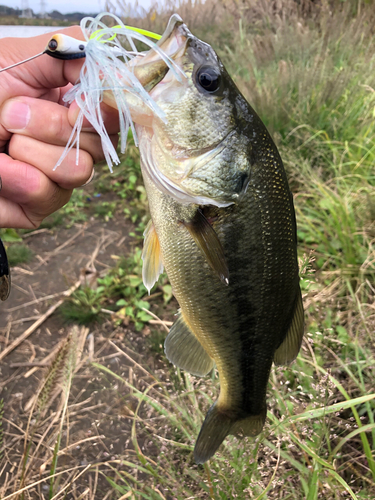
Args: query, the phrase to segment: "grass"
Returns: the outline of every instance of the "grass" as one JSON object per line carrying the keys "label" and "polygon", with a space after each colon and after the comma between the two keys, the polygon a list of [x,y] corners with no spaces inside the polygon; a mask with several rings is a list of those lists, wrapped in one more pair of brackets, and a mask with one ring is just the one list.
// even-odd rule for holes
{"label": "grass", "polygon": [[[365,401],[356,408],[343,406],[371,393],[374,386],[374,305],[375,257],[374,248],[375,226],[373,203],[375,193],[374,158],[375,123],[374,118],[374,36],[370,33],[372,14],[362,4],[347,1],[341,8],[335,3],[334,23],[327,12],[315,10],[308,16],[302,15],[293,2],[283,2],[279,12],[265,3],[243,2],[242,18],[226,2],[215,7],[215,28],[208,31],[204,26],[213,11],[213,2],[184,3],[179,11],[195,34],[214,44],[228,70],[275,137],[286,166],[295,198],[300,254],[313,255],[312,274],[304,278],[307,337],[298,361],[290,368],[274,370],[271,380],[269,426],[255,443],[239,444],[231,438],[220,455],[209,463],[209,473],[201,468],[199,488],[192,488],[196,498],[282,498],[338,498],[343,495],[354,498],[372,498],[375,494],[375,474],[373,450],[375,445],[374,400]],[[186,450],[181,444],[195,441],[204,412],[212,402],[206,381],[188,386],[186,380],[179,382],[181,400],[186,395],[185,408],[164,409],[164,414],[179,438],[172,439],[176,449]],[[176,498],[182,498],[190,476],[183,468],[187,483],[179,490],[180,471],[171,464],[160,464],[153,474],[162,482],[161,475],[174,472],[176,479],[169,491],[179,491]],[[146,496],[146,485],[128,485],[126,492],[134,489]],[[199,416],[198,422],[192,422],[191,409]],[[177,452],[180,462],[184,461],[184,452]],[[224,28],[221,18],[229,11]],[[182,417],[178,425],[174,422],[175,415]]]}
{"label": "grass", "polygon": [[[24,442],[22,456],[16,473],[13,478],[13,492],[8,498],[16,497],[23,500],[29,489],[30,482],[29,477],[32,473],[36,463],[40,462],[40,451],[44,446],[46,441],[50,440],[54,445],[50,454],[40,471],[44,470],[48,464],[50,468],[49,490],[49,498],[53,498],[59,489],[58,478],[56,479],[56,471],[63,435],[63,429],[66,424],[66,414],[71,386],[74,373],[82,348],[82,344],[88,332],[84,330],[79,331],[75,326],[72,330],[62,342],[48,369],[34,398],[32,398],[31,409],[24,434]],[[54,400],[61,395],[61,403],[54,418],[59,424],[55,427],[46,416]]]}
{"label": "grass", "polygon": [[[148,474],[142,484],[131,480],[125,472],[119,475],[122,485],[118,487],[123,493],[133,491],[137,498],[149,498],[153,484],[161,485],[164,495],[173,494],[182,498],[184,494],[199,498],[231,498],[235,493],[237,498],[259,498],[265,497],[267,488],[280,464],[286,462],[294,467],[279,474],[276,488],[279,492],[287,487],[289,481],[294,485],[295,493],[289,498],[317,498],[317,494],[327,494],[326,498],[332,498],[319,485],[320,480],[326,482],[328,476],[344,492],[351,494],[353,498],[366,498],[354,494],[347,481],[351,479],[350,473],[344,478],[348,463],[340,460],[340,451],[345,446],[347,436],[339,440],[333,452],[326,447],[330,441],[320,439],[318,432],[332,433],[331,427],[339,422],[342,428],[336,431],[342,434],[348,429],[354,429],[349,437],[362,436],[366,443],[366,432],[375,431],[375,424],[363,426],[361,419],[355,425],[342,417],[348,409],[356,413],[355,406],[373,402],[375,394],[370,394],[338,403],[332,403],[336,389],[340,384],[335,377],[324,374],[316,385],[315,401],[305,405],[305,410],[294,416],[290,410],[293,400],[301,397],[301,391],[295,389],[304,376],[311,377],[308,362],[301,361],[302,366],[306,363],[308,374],[299,371],[293,383],[287,385],[287,391],[273,388],[274,404],[268,413],[269,422],[262,436],[253,441],[245,439],[242,443],[233,437],[228,439],[218,455],[208,465],[197,468],[192,464],[192,450],[204,413],[199,408],[207,408],[214,402],[210,392],[218,387],[217,379],[196,382],[188,374],[175,373],[175,389],[184,389],[179,396],[171,396],[166,387],[151,388],[143,393],[132,387],[140,401],[135,413],[140,426],[133,424],[132,441],[137,454],[137,460],[124,465],[136,467]],[[159,454],[157,463],[142,453],[138,441],[142,432],[147,432],[149,438],[155,440],[164,451]],[[102,365],[94,364],[98,369],[129,386],[128,382]],[[138,415],[143,404],[151,409],[147,421]],[[274,373],[272,384],[278,385],[288,374]],[[159,499],[164,497],[155,491],[150,497]],[[159,421],[158,430],[152,429],[153,420]],[[172,439],[168,436],[170,428],[176,428]],[[280,409],[284,414],[284,418],[278,417]],[[181,479],[181,468],[184,474]]]}
{"label": "grass", "polygon": [[[373,3],[354,1],[322,3],[302,2],[256,2],[244,0],[238,8],[238,2],[181,2],[179,9],[168,5],[162,12],[143,12],[143,18],[128,23],[162,33],[169,10],[178,10],[193,32],[214,45],[231,75],[273,134],[285,162],[296,206],[302,285],[306,315],[306,334],[298,360],[288,368],[274,368],[268,390],[269,412],[264,432],[254,440],[229,437],[209,464],[196,466],[191,453],[206,411],[218,395],[217,373],[199,380],[168,365],[160,348],[165,332],[149,324],[146,309],[162,308],[171,299],[171,289],[163,277],[151,303],[140,279],[139,249],[97,280],[96,288],[79,289],[63,313],[79,324],[102,315],[105,326],[112,310],[112,329],[139,330],[133,339],[146,338],[140,358],[129,350],[121,355],[132,367],[117,369],[98,356],[85,368],[86,377],[99,378],[101,386],[110,392],[116,415],[130,422],[122,452],[71,473],[69,467],[53,469],[66,478],[67,494],[88,481],[90,492],[99,491],[100,477],[105,483],[100,491],[109,498],[182,499],[245,499],[338,500],[344,498],[369,500],[375,497],[375,338],[375,142],[375,39],[373,33]],[[64,209],[64,225],[86,220],[90,211],[107,221],[120,213],[139,227],[133,233],[139,243],[147,220],[145,192],[141,182],[137,149],[130,143],[123,165],[111,176],[104,170],[86,190],[76,194],[71,204]],[[110,417],[99,412],[96,419],[103,427]],[[58,428],[68,430],[68,422]],[[104,442],[109,450],[111,438]],[[153,368],[149,368],[151,350]]]}
{"label": "grass", "polygon": [[32,260],[34,254],[32,251],[27,245],[23,244],[13,244],[8,247],[8,262],[11,267],[18,266],[16,265],[28,263]]}
{"label": "grass", "polygon": [[67,21],[54,19],[48,19],[26,18],[22,18],[15,16],[4,16],[0,15],[0,25],[15,25],[38,26],[54,26],[58,27],[60,26],[65,27],[70,26],[73,24],[71,21]]}
{"label": "grass", "polygon": [[[120,258],[117,266],[104,276],[97,279],[96,287],[92,288],[88,286],[82,287],[74,293],[70,299],[66,301],[60,309],[63,318],[67,321],[85,325],[95,322],[100,322],[109,314],[113,314],[115,325],[132,323],[138,332],[150,321],[150,316],[146,311],[151,308],[147,290],[143,284],[141,275],[142,271],[141,249],[137,247],[129,258]],[[166,305],[172,297],[170,284],[165,283],[166,276],[160,278],[159,283],[156,287],[161,290],[153,294],[150,298],[162,296]]]}

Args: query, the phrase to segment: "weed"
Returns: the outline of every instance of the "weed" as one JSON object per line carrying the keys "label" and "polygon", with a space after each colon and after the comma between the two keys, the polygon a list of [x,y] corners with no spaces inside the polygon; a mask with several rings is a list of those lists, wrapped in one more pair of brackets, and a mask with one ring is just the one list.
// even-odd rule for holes
{"label": "weed", "polygon": [[101,290],[96,290],[89,287],[85,287],[74,292],[68,301],[65,302],[60,308],[60,312],[64,319],[69,322],[74,322],[81,325],[89,324],[96,321],[100,322],[103,318],[101,314],[101,309],[105,299],[105,297]]}
{"label": "weed", "polygon": [[20,242],[22,241],[22,237],[20,236],[19,232],[13,229],[7,228],[6,229],[0,228],[0,237],[3,241],[7,243]]}
{"label": "weed", "polygon": [[[115,325],[133,323],[137,331],[141,330],[145,324],[149,321],[150,317],[143,309],[150,309],[150,302],[143,300],[149,294],[143,283],[141,275],[141,249],[137,248],[129,258],[121,258],[115,268],[111,269],[109,273],[103,277],[98,279],[95,288],[85,287],[78,290],[63,304],[60,310],[65,320],[75,322],[79,324],[88,324],[94,322],[102,321],[104,315],[112,311]],[[170,286],[165,284],[161,287],[166,304],[172,297]]]}
{"label": "weed", "polygon": [[77,223],[84,223],[87,219],[87,214],[85,209],[89,207],[89,197],[86,191],[82,189],[75,189],[72,194],[70,201],[62,208],[58,215],[56,213],[57,221],[58,222],[62,219],[65,227],[70,227]]}
{"label": "weed", "polygon": [[[199,381],[178,371],[174,375],[182,392],[177,396],[173,395],[176,387],[171,392],[168,385],[160,383],[141,393],[135,386],[131,387],[139,402],[132,433],[132,440],[137,455],[131,461],[124,461],[122,470],[116,476],[118,485],[124,494],[132,491],[141,498],[162,498],[155,490],[156,485],[164,494],[184,498],[184,494],[192,495],[198,491],[213,498],[231,498],[235,491],[237,498],[247,498],[250,493],[257,498],[262,498],[271,483],[275,494],[292,487],[293,499],[317,498],[318,494],[333,499],[326,481],[357,498],[349,484],[351,469],[346,479],[337,473],[345,471],[346,462],[342,460],[339,452],[353,436],[362,436],[365,440],[366,433],[375,430],[375,424],[363,425],[362,420],[356,420],[358,427],[350,423],[350,413],[343,417],[348,410],[357,415],[356,407],[374,402],[375,394],[366,394],[354,399],[345,395],[343,400],[336,403],[341,386],[337,379],[323,370],[323,377],[319,376],[313,381],[309,360],[301,359],[299,368],[288,370],[282,374],[280,369],[273,374],[271,395],[273,400],[268,416],[269,421],[264,433],[255,440],[245,438],[242,443],[232,437],[227,438],[219,453],[204,467],[194,467],[192,463],[192,445],[198,434],[203,415],[199,409],[203,406],[206,410],[213,403],[212,390],[217,391],[217,376],[205,381]],[[138,442],[143,439],[144,432],[160,449],[157,462],[141,451]],[[143,483],[138,482],[127,473],[128,468],[135,468],[146,473]],[[280,474],[277,483],[273,482],[281,459],[294,467]],[[102,365],[94,364],[98,369],[119,380],[119,376]],[[298,399],[303,409],[297,415],[290,412]],[[138,417],[142,405],[147,407],[148,419]],[[309,379],[311,398],[301,387]],[[153,421],[160,421],[158,429],[153,429]],[[287,381],[285,386],[280,386],[281,378]],[[337,443],[334,449],[330,447],[333,443]],[[122,380],[128,387],[130,382]],[[173,459],[178,455],[178,463]],[[360,480],[360,471],[356,480]],[[328,441],[323,437],[329,435]]]}
{"label": "weed", "polygon": [[113,218],[116,207],[116,202],[107,202],[103,201],[103,202],[97,204],[95,207],[94,211],[96,216],[102,217],[107,221]]}
{"label": "weed", "polygon": [[116,199],[112,204],[107,206],[109,210],[105,211],[105,206],[100,209],[102,215],[107,216],[114,213],[115,208],[133,223],[141,223],[145,224],[145,216],[147,204],[146,192],[142,182],[139,153],[138,148],[135,147],[134,140],[130,130],[127,142],[126,156],[122,158],[121,164],[111,173],[105,170],[94,187],[98,193],[111,193],[112,198],[115,195]]}
{"label": "weed", "polygon": [[[63,397],[63,405],[60,411],[61,413],[59,427],[55,439],[56,439],[54,449],[51,458],[51,478],[49,492],[49,498],[53,497],[55,490],[55,477],[57,461],[61,440],[63,427],[65,424],[65,416],[72,378],[74,373],[77,358],[78,336],[77,330],[73,329],[66,339],[64,340],[42,382],[39,390],[34,400],[33,406],[31,410],[25,436],[24,448],[22,460],[18,473],[19,479],[19,487],[22,492],[26,482],[28,475],[32,469],[37,452],[43,442],[43,438],[34,446],[34,441],[38,430],[42,425],[43,418],[57,395],[61,392]],[[23,492],[19,497],[24,498]]]}
{"label": "weed", "polygon": [[20,264],[29,263],[33,257],[33,251],[27,246],[23,244],[12,244],[8,249],[8,261],[10,266],[12,267],[16,266]]}
{"label": "weed", "polygon": [[159,330],[153,329],[147,339],[151,351],[157,354],[161,354],[164,353],[164,342],[166,335],[166,333]]}

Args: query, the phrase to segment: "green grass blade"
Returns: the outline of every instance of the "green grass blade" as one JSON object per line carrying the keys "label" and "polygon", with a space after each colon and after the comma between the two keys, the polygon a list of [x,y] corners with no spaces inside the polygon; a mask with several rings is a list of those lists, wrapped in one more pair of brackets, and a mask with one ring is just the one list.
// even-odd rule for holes
{"label": "green grass blade", "polygon": [[353,500],[359,500],[358,498],[350,487],[342,477],[335,471],[331,469],[329,470],[329,474],[333,477],[343,486],[345,490],[349,493]]}
{"label": "green grass blade", "polygon": [[317,500],[318,498],[318,489],[319,491],[318,481],[320,469],[318,464],[315,461],[314,465],[313,470],[309,484],[309,491],[306,500]]}
{"label": "green grass blade", "polygon": [[295,415],[286,418],[283,423],[287,421],[292,422],[302,421],[312,419],[324,417],[326,415],[340,411],[360,405],[369,401],[375,398],[375,393],[363,396],[338,403],[320,408],[308,410],[308,411]]}

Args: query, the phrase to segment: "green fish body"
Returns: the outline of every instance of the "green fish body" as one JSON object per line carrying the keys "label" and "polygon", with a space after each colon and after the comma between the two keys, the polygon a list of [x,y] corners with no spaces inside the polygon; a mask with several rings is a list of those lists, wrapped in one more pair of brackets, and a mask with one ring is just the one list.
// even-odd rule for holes
{"label": "green fish body", "polygon": [[216,365],[220,381],[220,395],[209,410],[198,437],[194,452],[197,463],[203,463],[213,455],[228,434],[256,436],[262,430],[266,416],[266,391],[272,364],[288,364],[298,355],[303,335],[303,309],[299,281],[296,242],[296,225],[293,203],[282,161],[276,147],[262,122],[237,88],[212,48],[192,35],[175,15],[173,29],[169,29],[169,40],[181,47],[179,59],[175,59],[186,75],[180,83],[169,73],[151,90],[150,95],[165,112],[168,121],[162,122],[156,118],[147,125],[138,125],[142,169],[152,220],[145,233],[143,276],[146,286],[151,288],[164,266],[181,309],[165,343],[165,352],[171,363],[195,375],[204,376]]}

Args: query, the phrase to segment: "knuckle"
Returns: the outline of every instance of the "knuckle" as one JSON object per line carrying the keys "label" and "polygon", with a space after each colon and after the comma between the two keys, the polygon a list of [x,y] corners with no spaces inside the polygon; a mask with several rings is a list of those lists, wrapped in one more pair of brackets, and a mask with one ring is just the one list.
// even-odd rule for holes
{"label": "knuckle", "polygon": [[[19,157],[18,153],[21,149],[22,143],[22,136],[21,136],[17,134],[13,134],[8,144],[8,153],[11,158],[16,159]],[[23,147],[21,151],[24,151]]]}
{"label": "knuckle", "polygon": [[81,179],[80,180],[86,181],[91,174],[92,169],[94,164],[92,156],[87,152],[83,151],[81,151],[79,155],[79,164],[78,166]]}
{"label": "knuckle", "polygon": [[72,175],[69,183],[71,188],[78,187],[85,183],[90,177],[93,167],[94,162],[92,156],[87,152],[80,149],[78,159],[78,164],[76,164],[76,150],[73,150],[70,157],[71,167],[69,170],[75,173]]}
{"label": "knuckle", "polygon": [[47,125],[47,129],[50,140],[56,139],[60,139],[66,137],[66,132],[68,123],[65,116],[60,112],[55,112],[50,115]]}

